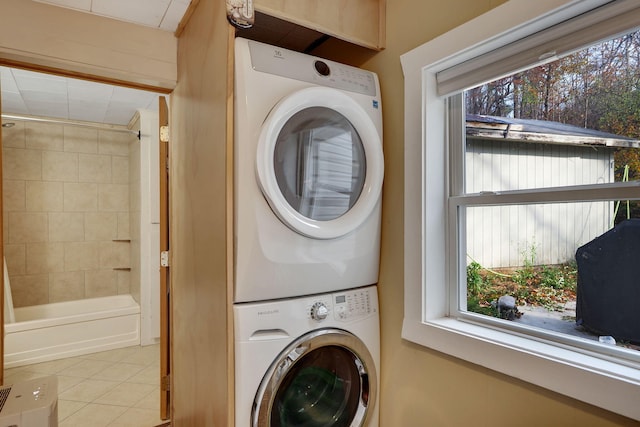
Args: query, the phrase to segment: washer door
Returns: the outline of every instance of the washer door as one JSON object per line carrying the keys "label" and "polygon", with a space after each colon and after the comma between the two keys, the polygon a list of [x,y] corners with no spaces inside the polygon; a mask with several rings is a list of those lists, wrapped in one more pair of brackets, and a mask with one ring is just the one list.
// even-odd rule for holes
{"label": "washer door", "polygon": [[338,329],[321,329],[302,336],[281,353],[268,370],[260,385],[253,406],[252,427],[350,427],[363,426],[369,415],[367,410],[374,407],[377,394],[376,386],[377,382],[373,359],[363,342],[351,333]]}
{"label": "washer door", "polygon": [[354,230],[367,219],[377,204],[381,192],[384,170],[381,140],[374,123],[364,109],[353,99],[341,91],[323,87],[313,87],[298,91],[281,100],[272,110],[263,125],[259,139],[256,165],[259,184],[271,208],[284,224],[296,232],[311,238],[328,239],[340,237]]}

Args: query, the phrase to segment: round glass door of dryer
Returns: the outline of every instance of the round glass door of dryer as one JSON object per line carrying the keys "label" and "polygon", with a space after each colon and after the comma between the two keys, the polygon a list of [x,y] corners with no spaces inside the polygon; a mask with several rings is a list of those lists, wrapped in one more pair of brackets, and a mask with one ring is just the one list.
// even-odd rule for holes
{"label": "round glass door of dryer", "polygon": [[255,399],[252,420],[252,427],[349,427],[362,426],[368,416],[368,409],[374,406],[376,393],[376,375],[372,360],[363,343],[356,337],[344,331],[327,329],[313,332],[302,337],[285,350],[273,364],[263,379]]}
{"label": "round glass door of dryer", "polygon": [[359,135],[353,126],[342,114],[325,107],[310,107],[295,113],[283,127],[276,140],[274,150],[274,171],[280,192],[292,208],[304,217],[317,221],[330,221],[340,217],[350,210],[361,195],[366,175],[366,159],[363,145]]}
{"label": "round glass door of dryer", "polygon": [[263,125],[258,145],[256,169],[260,186],[269,205],[282,222],[294,231],[305,236],[320,239],[328,239],[340,237],[354,230],[367,219],[379,201],[383,177],[383,157],[380,137],[372,120],[357,102],[342,92],[330,88],[314,87],[301,90],[281,100],[272,110]]}

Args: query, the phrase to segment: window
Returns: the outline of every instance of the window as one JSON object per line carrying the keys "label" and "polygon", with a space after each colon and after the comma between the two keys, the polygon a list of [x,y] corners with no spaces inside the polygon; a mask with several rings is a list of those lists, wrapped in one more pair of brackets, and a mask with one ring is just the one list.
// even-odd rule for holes
{"label": "window", "polygon": [[[617,201],[638,200],[640,193],[638,182],[617,182],[610,167],[606,136],[571,134],[592,146],[584,153],[577,139],[562,147],[558,140],[537,147],[517,139],[529,131],[513,112],[514,99],[506,100],[499,115],[473,110],[473,90],[491,82],[562,57],[595,43],[636,30],[640,19],[640,5],[632,1],[557,1],[542,5],[523,0],[511,0],[470,22],[402,56],[405,85],[405,301],[404,338],[635,419],[640,420],[636,399],[640,391],[640,352],[574,336],[482,314],[468,297],[467,256],[483,237],[477,233],[495,227],[495,220],[529,237],[516,237],[490,233],[491,240],[521,240],[521,249],[497,249],[495,265],[513,263],[509,256],[535,253],[550,265],[571,257],[577,246],[610,228]],[[529,177],[517,181],[501,179],[472,169],[488,161],[502,165],[497,169],[508,177],[532,168],[549,168],[550,182]],[[566,171],[577,163],[593,169],[593,174],[564,182],[556,175],[561,155],[572,160]],[[491,139],[496,130],[499,135],[509,131],[509,148]],[[550,160],[537,166],[516,163],[525,158]],[[570,217],[579,225],[568,238],[569,227],[560,220]],[[526,218],[538,216],[549,218],[539,229]],[[484,154],[506,149],[489,160]],[[554,235],[545,241],[545,230]],[[619,141],[634,148],[632,141]],[[561,241],[571,241],[571,245],[560,245]]]}

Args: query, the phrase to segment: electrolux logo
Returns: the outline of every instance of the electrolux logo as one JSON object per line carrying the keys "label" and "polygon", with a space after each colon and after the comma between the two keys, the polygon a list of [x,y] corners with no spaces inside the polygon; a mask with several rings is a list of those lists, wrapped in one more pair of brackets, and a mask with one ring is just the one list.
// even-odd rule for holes
{"label": "electrolux logo", "polygon": [[277,314],[281,313],[279,309],[270,309],[272,310],[268,310],[258,311],[257,314],[259,317],[262,316],[268,316]]}

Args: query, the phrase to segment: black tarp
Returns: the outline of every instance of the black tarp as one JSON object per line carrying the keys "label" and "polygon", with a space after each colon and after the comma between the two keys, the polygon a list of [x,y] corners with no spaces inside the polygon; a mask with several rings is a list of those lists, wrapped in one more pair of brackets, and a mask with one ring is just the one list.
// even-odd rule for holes
{"label": "black tarp", "polygon": [[576,320],[578,324],[599,335],[609,335],[620,341],[640,343],[640,219],[629,219],[576,250],[576,259],[578,270]]}

